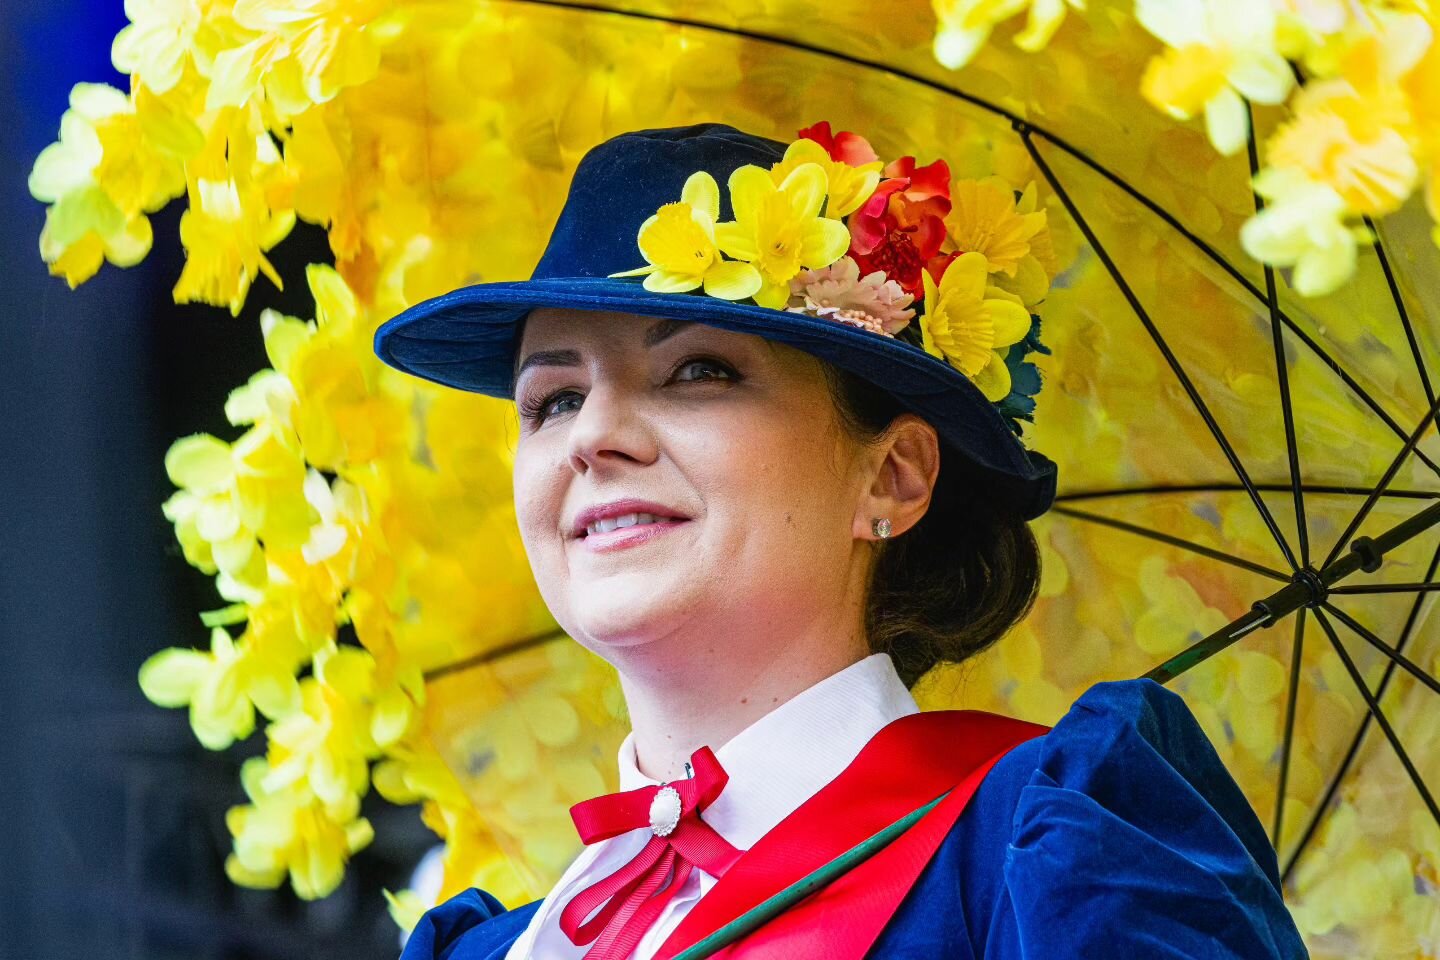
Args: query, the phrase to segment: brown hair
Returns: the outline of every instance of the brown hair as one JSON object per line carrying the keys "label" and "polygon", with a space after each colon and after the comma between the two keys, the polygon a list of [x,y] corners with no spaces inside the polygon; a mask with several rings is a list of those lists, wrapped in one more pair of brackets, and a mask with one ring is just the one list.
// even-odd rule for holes
{"label": "brown hair", "polygon": [[[889,652],[902,680],[910,687],[937,663],[961,663],[992,645],[1029,612],[1038,590],[1040,567],[1039,547],[1026,520],[1001,497],[986,496],[987,479],[957,452],[942,441],[940,468],[927,512],[914,526],[891,539],[878,541],[865,610],[865,627],[872,652]],[[859,443],[874,443],[904,408],[891,394],[855,374],[821,361],[841,425]]]}

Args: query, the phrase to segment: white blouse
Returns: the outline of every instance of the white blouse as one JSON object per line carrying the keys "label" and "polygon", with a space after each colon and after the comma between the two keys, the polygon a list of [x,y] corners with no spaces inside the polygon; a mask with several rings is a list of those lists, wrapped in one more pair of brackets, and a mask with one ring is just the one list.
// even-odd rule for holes
{"label": "white blouse", "polygon": [[[747,849],[846,768],[865,745],[882,728],[899,717],[919,712],[919,707],[897,673],[888,653],[875,653],[818,682],[762,716],[713,752],[729,777],[724,789],[700,816],[734,847]],[[651,838],[647,826],[584,847],[533,915],[531,921],[506,954],[506,960],[579,960],[593,944],[574,946],[559,926],[560,912],[575,894],[627,863]],[[715,879],[697,866],[637,945],[631,960],[649,960]],[[633,730],[623,741],[617,754],[620,791],[661,783],[637,770]]]}

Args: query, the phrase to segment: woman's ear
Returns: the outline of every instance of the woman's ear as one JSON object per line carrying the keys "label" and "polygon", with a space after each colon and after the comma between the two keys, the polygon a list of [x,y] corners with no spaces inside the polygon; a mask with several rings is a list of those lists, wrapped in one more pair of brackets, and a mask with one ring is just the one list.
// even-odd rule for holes
{"label": "woman's ear", "polygon": [[860,539],[878,539],[873,531],[872,520],[887,517],[891,523],[891,537],[897,536],[916,524],[927,510],[938,474],[940,456],[938,434],[932,425],[917,415],[904,412],[895,418],[882,436],[882,441],[871,448],[875,453],[870,483],[860,502],[853,524],[854,535]]}

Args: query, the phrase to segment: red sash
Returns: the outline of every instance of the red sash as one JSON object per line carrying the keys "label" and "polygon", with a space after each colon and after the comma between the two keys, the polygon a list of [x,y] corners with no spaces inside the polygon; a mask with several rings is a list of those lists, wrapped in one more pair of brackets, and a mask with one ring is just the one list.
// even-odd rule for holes
{"label": "red sash", "polygon": [[763,901],[948,790],[948,796],[898,838],[827,885],[712,956],[726,960],[791,960],[798,957],[823,957],[827,960],[859,960],[869,950],[994,763],[1013,747],[1051,728],[980,710],[924,711],[898,718],[877,732],[846,769],[757,841],[692,908],[655,954],[655,960],[668,960]]}

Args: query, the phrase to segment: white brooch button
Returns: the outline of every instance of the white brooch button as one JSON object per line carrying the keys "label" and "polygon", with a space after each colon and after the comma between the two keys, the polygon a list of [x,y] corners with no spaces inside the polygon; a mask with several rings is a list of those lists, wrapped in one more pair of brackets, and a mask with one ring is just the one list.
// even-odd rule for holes
{"label": "white brooch button", "polygon": [[668,835],[677,827],[682,811],[682,801],[678,791],[668,785],[661,787],[653,797],[649,813],[650,824],[655,835],[663,837]]}

